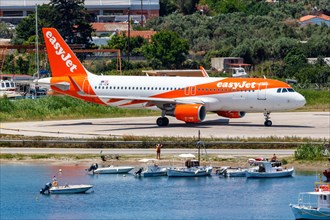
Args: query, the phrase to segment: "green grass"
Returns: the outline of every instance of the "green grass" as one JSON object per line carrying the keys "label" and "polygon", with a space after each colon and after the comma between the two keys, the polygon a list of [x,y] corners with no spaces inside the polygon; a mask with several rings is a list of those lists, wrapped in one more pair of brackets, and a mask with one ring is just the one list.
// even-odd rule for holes
{"label": "green grass", "polygon": [[328,89],[322,90],[302,89],[297,89],[297,92],[301,93],[305,98],[306,100],[306,104],[304,107],[300,108],[300,110],[313,111],[317,110],[318,111],[329,111],[330,109],[330,92]]}

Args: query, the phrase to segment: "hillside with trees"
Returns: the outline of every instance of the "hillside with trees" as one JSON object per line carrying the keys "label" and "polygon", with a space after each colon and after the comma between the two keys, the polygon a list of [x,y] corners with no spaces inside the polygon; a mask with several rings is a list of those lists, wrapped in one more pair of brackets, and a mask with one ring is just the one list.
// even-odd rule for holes
{"label": "hillside with trees", "polygon": [[[279,1],[271,4],[265,1],[249,0],[160,0],[160,17],[148,21],[144,27],[133,25],[134,29],[155,29],[158,33],[152,37],[150,42],[140,38],[129,38],[125,35],[115,36],[108,43],[108,48],[121,49],[123,56],[132,55],[143,56],[145,60],[139,62],[133,61],[127,62],[123,58],[123,67],[132,70],[127,74],[140,74],[140,68],[171,69],[198,68],[201,64],[207,69],[211,68],[211,57],[244,57],[244,62],[252,65],[251,76],[263,76],[283,79],[290,78],[295,79],[302,83],[316,83],[321,84],[329,82],[330,68],[322,58],[330,56],[330,27],[325,24],[301,26],[297,18],[310,14],[322,14],[330,15],[330,5],[328,0],[308,1]],[[89,42],[92,32],[90,24],[90,18],[86,13],[81,0],[70,1],[71,5],[65,5],[66,0],[52,0],[50,4],[39,6],[39,28],[51,26],[58,28],[68,42],[82,44],[87,48],[92,47]],[[27,16],[18,26],[13,42],[17,44],[28,44],[34,42],[34,14]],[[97,73],[101,70],[107,74],[113,74],[114,65],[104,62],[99,65],[92,64],[94,69]],[[307,64],[307,57],[319,58],[315,64]],[[4,70],[13,70],[13,64],[4,68]],[[211,72],[212,77],[222,73]],[[41,30],[38,37],[41,38]]]}

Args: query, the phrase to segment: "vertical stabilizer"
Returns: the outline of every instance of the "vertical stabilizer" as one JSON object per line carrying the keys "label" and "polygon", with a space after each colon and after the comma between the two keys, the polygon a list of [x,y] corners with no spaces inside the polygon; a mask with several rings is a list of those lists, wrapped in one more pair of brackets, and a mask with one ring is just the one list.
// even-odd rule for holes
{"label": "vertical stabilizer", "polygon": [[56,29],[52,28],[44,28],[42,29],[47,51],[49,61],[52,74],[52,77],[67,76],[87,75],[86,69],[83,66],[79,60],[64,40],[60,35]]}

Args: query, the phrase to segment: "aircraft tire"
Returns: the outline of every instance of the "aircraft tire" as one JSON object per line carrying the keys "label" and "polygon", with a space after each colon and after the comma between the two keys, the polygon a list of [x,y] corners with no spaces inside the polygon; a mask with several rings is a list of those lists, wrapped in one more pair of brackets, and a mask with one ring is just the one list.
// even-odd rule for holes
{"label": "aircraft tire", "polygon": [[160,117],[156,120],[156,124],[161,127],[163,126],[167,126],[169,123],[169,121],[167,117]]}
{"label": "aircraft tire", "polygon": [[272,126],[272,121],[270,120],[266,120],[264,123],[264,125],[268,127]]}

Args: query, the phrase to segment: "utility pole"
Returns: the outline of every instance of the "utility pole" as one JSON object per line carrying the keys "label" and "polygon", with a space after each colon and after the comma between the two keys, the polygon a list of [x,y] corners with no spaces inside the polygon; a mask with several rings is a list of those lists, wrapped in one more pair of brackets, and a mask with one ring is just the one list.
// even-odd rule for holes
{"label": "utility pole", "polygon": [[127,59],[128,57],[127,61],[128,59],[127,69],[129,70],[130,54],[130,32],[131,26],[130,28],[131,24],[130,25],[131,20],[130,15],[131,1],[129,1],[128,16],[128,48],[127,57],[128,55]]}
{"label": "utility pole", "polygon": [[141,0],[141,26],[143,27],[144,24],[143,19],[143,0]]}
{"label": "utility pole", "polygon": [[36,3],[35,8],[35,32],[36,36],[35,41],[36,57],[36,68],[38,80],[40,78],[39,73],[39,56],[38,39],[38,6]]}

